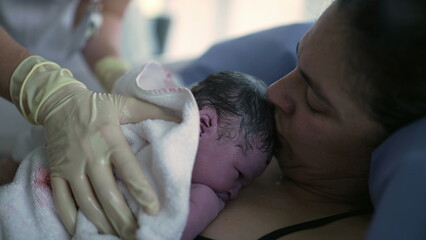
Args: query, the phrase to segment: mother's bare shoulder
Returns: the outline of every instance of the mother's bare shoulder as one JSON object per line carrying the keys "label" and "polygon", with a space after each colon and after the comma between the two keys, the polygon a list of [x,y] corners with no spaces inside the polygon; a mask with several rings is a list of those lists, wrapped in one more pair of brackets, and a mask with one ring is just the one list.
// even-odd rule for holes
{"label": "mother's bare shoulder", "polygon": [[[299,223],[347,211],[347,206],[336,206],[332,204],[314,203],[301,201],[294,198],[293,192],[295,187],[291,183],[279,184],[279,180],[280,172],[274,160],[262,176],[257,179],[250,185],[242,190],[236,200],[230,202],[214,221],[208,226],[202,234],[202,236],[214,239],[257,239],[277,229]],[[363,215],[341,220],[322,227],[298,232],[289,235],[284,239],[301,239],[306,240],[310,239],[314,240],[327,239],[362,239],[368,226],[369,220],[369,216]]]}

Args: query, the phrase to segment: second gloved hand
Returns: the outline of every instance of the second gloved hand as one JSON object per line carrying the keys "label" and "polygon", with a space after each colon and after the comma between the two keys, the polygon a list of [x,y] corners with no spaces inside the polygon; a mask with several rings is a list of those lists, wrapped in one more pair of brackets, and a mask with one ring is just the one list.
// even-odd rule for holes
{"label": "second gloved hand", "polygon": [[121,131],[120,124],[139,122],[146,119],[160,119],[176,121],[176,119],[157,106],[132,98],[118,95],[94,93],[86,89],[84,85],[74,79],[69,71],[53,63],[36,56],[32,56],[23,61],[14,72],[11,81],[11,97],[22,113],[30,121],[44,126],[51,181],[55,203],[61,219],[70,233],[74,233],[77,209],[75,203],[90,221],[94,223],[103,233],[117,234],[124,239],[133,239],[137,226],[134,218],[117,187],[112,169],[117,173],[126,185],[129,191],[148,214],[155,214],[159,209],[159,202],[155,193],[151,187]]}

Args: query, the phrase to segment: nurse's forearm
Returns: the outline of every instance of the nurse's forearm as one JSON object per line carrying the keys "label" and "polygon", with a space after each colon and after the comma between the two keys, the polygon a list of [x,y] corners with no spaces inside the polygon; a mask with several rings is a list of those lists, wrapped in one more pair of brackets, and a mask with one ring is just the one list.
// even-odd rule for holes
{"label": "nurse's forearm", "polygon": [[99,30],[94,37],[89,40],[86,46],[83,50],[83,54],[89,66],[93,71],[96,62],[107,56],[120,57],[119,49],[122,29],[122,20],[126,9],[128,4],[128,0],[115,1],[117,0],[108,0],[103,2],[103,11],[102,9],[103,22]]}
{"label": "nurse's forearm", "polygon": [[17,66],[26,58],[32,55],[31,52],[26,49],[20,45],[14,40],[10,37],[8,33],[0,26],[0,96],[10,101],[11,101],[9,90],[10,83],[9,82],[12,75]]}

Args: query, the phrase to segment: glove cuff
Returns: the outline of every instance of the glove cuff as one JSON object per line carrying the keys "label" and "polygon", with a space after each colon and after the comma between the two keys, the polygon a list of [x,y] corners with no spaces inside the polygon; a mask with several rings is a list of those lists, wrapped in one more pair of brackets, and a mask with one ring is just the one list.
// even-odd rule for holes
{"label": "glove cuff", "polygon": [[96,76],[101,83],[104,88],[107,92],[111,92],[116,80],[122,75],[130,70],[131,66],[127,61],[119,57],[107,56],[96,62],[94,69],[94,72]]}
{"label": "glove cuff", "polygon": [[49,61],[39,56],[30,56],[20,63],[12,75],[10,82],[10,95],[14,104],[25,118],[30,122],[34,124],[41,124],[42,121],[37,120],[40,109],[49,97],[62,87],[69,84],[80,84],[85,88],[84,84],[74,79],[72,73],[67,69],[62,68],[57,64]]}

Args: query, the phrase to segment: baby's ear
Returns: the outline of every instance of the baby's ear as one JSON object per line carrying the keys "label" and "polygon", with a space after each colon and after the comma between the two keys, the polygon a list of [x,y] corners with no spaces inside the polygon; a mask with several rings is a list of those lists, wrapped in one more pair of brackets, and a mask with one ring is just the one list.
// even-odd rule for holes
{"label": "baby's ear", "polygon": [[209,136],[216,133],[217,132],[218,122],[218,118],[217,114],[215,110],[211,108],[204,108],[200,110],[200,138],[204,135],[208,135]]}

